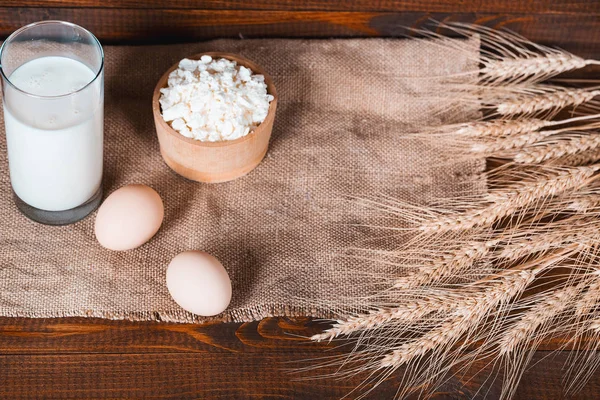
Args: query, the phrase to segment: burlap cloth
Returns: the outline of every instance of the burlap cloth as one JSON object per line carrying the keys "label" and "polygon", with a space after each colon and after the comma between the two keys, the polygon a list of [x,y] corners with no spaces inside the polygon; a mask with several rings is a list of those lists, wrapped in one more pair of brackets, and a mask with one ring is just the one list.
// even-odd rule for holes
{"label": "burlap cloth", "polygon": [[[167,208],[163,227],[150,242],[131,252],[111,252],[100,247],[93,234],[94,215],[68,227],[50,227],[34,223],[19,213],[12,201],[4,135],[0,142],[0,316],[52,317],[83,316],[138,320],[199,321],[178,307],[170,297],[165,284],[165,270],[171,258],[183,251],[193,249],[205,250],[220,258],[232,278],[233,298],[228,310],[219,319],[241,321],[276,315],[328,316],[330,311],[346,307],[346,299],[364,295],[362,286],[348,272],[348,266],[362,267],[361,261],[338,256],[346,247],[361,246],[372,231],[360,226],[367,216],[363,207],[341,199],[345,197],[384,194],[419,202],[461,193],[476,194],[484,192],[486,183],[476,175],[485,167],[482,159],[435,166],[444,149],[429,141],[398,139],[403,132],[413,132],[425,124],[462,121],[478,114],[473,108],[449,116],[431,111],[439,107],[434,93],[443,90],[435,77],[472,68],[479,50],[479,41],[457,42],[457,49],[441,51],[438,46],[409,40],[370,39],[366,40],[221,40],[196,44],[144,47],[106,47],[105,148],[105,195],[128,183],[144,183],[158,190]],[[280,98],[270,149],[264,161],[250,175],[226,184],[209,185],[190,182],[174,174],[161,160],[152,118],[151,97],[155,82],[168,67],[185,56],[209,50],[238,53],[261,64],[273,76]]]}

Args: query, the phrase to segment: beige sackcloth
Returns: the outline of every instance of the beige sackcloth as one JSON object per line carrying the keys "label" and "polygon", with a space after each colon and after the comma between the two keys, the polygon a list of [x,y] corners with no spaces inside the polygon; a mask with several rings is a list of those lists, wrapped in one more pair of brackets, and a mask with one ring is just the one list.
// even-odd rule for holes
{"label": "beige sackcloth", "polygon": [[[101,248],[94,236],[94,214],[71,226],[51,227],[35,223],[20,214],[12,200],[4,133],[0,140],[0,316],[49,317],[84,316],[117,319],[193,322],[203,320],[182,310],[171,298],[165,284],[165,271],[171,259],[180,252],[195,249],[207,251],[221,260],[232,280],[233,298],[227,312],[214,318],[229,321],[245,321],[271,316],[331,316],[331,312],[348,307],[348,299],[367,295],[360,268],[371,268],[370,263],[344,256],[344,249],[369,245],[369,239],[381,234],[400,242],[401,238],[369,227],[369,210],[348,198],[383,195],[418,203],[461,194],[482,194],[486,189],[484,180],[478,176],[484,168],[484,159],[439,164],[439,160],[446,150],[430,140],[400,139],[402,133],[418,131],[422,126],[464,121],[479,115],[474,108],[446,114],[439,112],[443,88],[438,77],[475,68],[479,47],[477,39],[457,41],[454,49],[420,41],[385,39],[322,40],[222,40],[193,44],[143,47],[105,46],[105,142],[104,185],[105,196],[125,184],[140,183],[155,188],[165,203],[165,222],[156,237],[138,249],[118,253]],[[261,164],[247,176],[228,183],[210,185],[191,182],[175,174],[161,160],[151,109],[151,95],[160,75],[179,59],[204,51],[236,52],[262,65],[274,80],[280,99],[268,154]]]}

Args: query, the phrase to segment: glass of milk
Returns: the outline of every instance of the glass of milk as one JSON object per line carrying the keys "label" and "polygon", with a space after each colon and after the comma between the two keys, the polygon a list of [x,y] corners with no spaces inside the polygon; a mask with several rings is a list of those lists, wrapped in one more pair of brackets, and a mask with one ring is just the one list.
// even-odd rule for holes
{"label": "glass of milk", "polygon": [[83,218],[96,209],[102,199],[104,63],[102,47],[94,35],[85,29],[71,23],[59,21],[44,21],[28,25],[16,31],[5,41],[0,49],[0,57],[4,121],[11,183],[17,207],[29,218],[42,223],[56,225],[70,224]]}

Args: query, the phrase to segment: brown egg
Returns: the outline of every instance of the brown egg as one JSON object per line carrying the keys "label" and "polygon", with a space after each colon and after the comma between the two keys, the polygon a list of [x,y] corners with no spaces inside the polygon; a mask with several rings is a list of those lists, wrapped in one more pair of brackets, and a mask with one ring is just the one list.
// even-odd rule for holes
{"label": "brown egg", "polygon": [[134,184],[122,187],[110,194],[99,208],[95,223],[95,235],[100,244],[107,249],[118,251],[128,250],[136,248],[150,240],[160,228],[164,215],[164,206],[159,194],[151,188],[144,185]]}

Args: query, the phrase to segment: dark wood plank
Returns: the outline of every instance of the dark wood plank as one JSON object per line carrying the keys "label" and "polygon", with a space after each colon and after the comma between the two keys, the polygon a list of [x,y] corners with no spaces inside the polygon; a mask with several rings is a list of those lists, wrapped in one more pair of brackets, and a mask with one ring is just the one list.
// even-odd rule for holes
{"label": "dark wood plank", "polygon": [[0,37],[6,36],[21,26],[38,20],[57,19],[75,22],[90,29],[105,43],[163,43],[202,40],[219,37],[331,37],[404,36],[407,32],[404,27],[421,27],[433,18],[437,20],[448,20],[481,23],[495,28],[508,27],[537,42],[559,46],[585,56],[597,56],[600,45],[600,12],[592,12],[577,14],[554,13],[520,14],[456,13],[452,14],[420,12],[393,13],[387,12],[346,12],[306,11],[298,12],[242,10],[173,10],[50,8],[14,8],[0,7]]}
{"label": "dark wood plank", "polygon": [[[305,339],[329,325],[306,318],[289,319],[285,318],[268,318],[261,321],[241,324],[230,323],[192,324],[116,321],[91,318],[52,318],[46,319],[0,318],[0,354],[63,354],[84,352],[89,353],[137,353],[239,351],[250,353],[261,352],[263,348],[277,348],[281,350],[301,348],[317,349],[321,351],[334,347],[326,343],[311,343]],[[543,342],[539,349],[545,350],[568,349],[568,338],[562,339],[557,338]]]}
{"label": "dark wood plank", "polygon": [[[227,352],[204,353],[123,354],[20,355],[6,356],[0,355],[0,397],[14,399],[49,398],[150,398],[173,399],[201,398],[278,399],[337,399],[348,394],[359,383],[358,379],[334,380],[297,380],[297,375],[289,375],[290,362],[302,357],[315,356],[314,352],[301,351],[283,353],[275,351],[266,351],[260,356]],[[561,382],[561,369],[567,357],[566,352],[551,356],[544,352],[537,352],[532,360],[535,366],[527,371],[514,400],[555,400],[563,398]],[[490,368],[482,363],[476,363],[470,370],[478,372],[476,377],[461,374],[460,379],[450,379],[435,392],[434,399],[497,399],[501,389],[501,379],[492,380]],[[392,399],[400,378],[398,373],[378,387],[368,398],[373,399]],[[596,373],[582,390],[573,399],[595,399],[600,391],[600,375]]]}
{"label": "dark wood plank", "polygon": [[270,318],[261,321],[241,324],[230,323],[192,324],[116,321],[100,319],[70,318],[30,319],[20,318],[0,318],[0,354],[59,354],[85,352],[93,353],[196,352],[228,351],[261,352],[263,348],[276,347],[282,350],[289,348],[318,348],[322,350],[332,346],[325,344],[309,343],[305,338],[321,330],[325,324],[305,319]]}
{"label": "dark wood plank", "polygon": [[[0,318],[0,398],[65,397],[150,398],[186,398],[337,399],[351,392],[361,381],[361,375],[344,381],[331,378],[322,380],[294,381],[299,378],[316,377],[315,373],[290,375],[288,370],[307,365],[306,361],[328,355],[341,354],[346,350],[331,345],[310,343],[298,336],[310,335],[320,329],[320,325],[307,319],[293,320],[282,318],[273,318],[246,324],[219,324],[197,325],[129,322],[79,318],[45,319]],[[398,374],[385,381],[369,398],[384,399],[393,397],[402,375]],[[461,388],[455,399],[471,399],[475,393],[456,378],[451,378],[440,392],[445,399],[446,392]],[[334,372],[330,369],[322,372]]]}
{"label": "dark wood plank", "polygon": [[498,0],[476,1],[448,0],[339,0],[335,1],[327,0],[264,0],[260,1],[248,0],[173,0],[169,1],[155,0],[4,0],[2,5],[16,7],[64,7],[127,8],[166,9],[234,9],[297,11],[305,10],[322,11],[390,11],[465,12],[520,13],[565,13],[569,14],[578,13],[599,12],[600,6],[596,0],[580,0],[560,1],[548,0],[526,1],[508,1]]}
{"label": "dark wood plank", "polygon": [[[46,319],[0,318],[0,390],[0,398],[29,398],[34,393],[54,398],[64,396],[87,397],[148,397],[153,394],[161,398],[183,398],[198,396],[205,398],[270,398],[319,399],[340,398],[361,382],[361,376],[341,381],[333,379],[293,382],[293,378],[316,375],[290,375],[285,371],[308,364],[300,361],[336,354],[342,354],[349,349],[324,343],[310,343],[305,338],[322,329],[326,324],[308,319],[269,318],[262,321],[242,324],[208,324],[204,325],[117,321],[99,319],[69,318]],[[550,353],[538,351],[532,368],[525,376],[517,399],[561,399],[561,370],[569,352]],[[438,391],[434,398],[445,399],[498,398],[502,382],[488,379],[494,375],[484,361],[471,367],[468,372],[451,377]],[[398,372],[370,397],[377,399],[391,398],[402,374]],[[588,399],[595,393],[600,393],[600,374],[596,374],[577,398]],[[551,349],[560,348],[565,341],[555,340],[544,344],[542,348]],[[537,389],[541,381],[544,391]]]}

